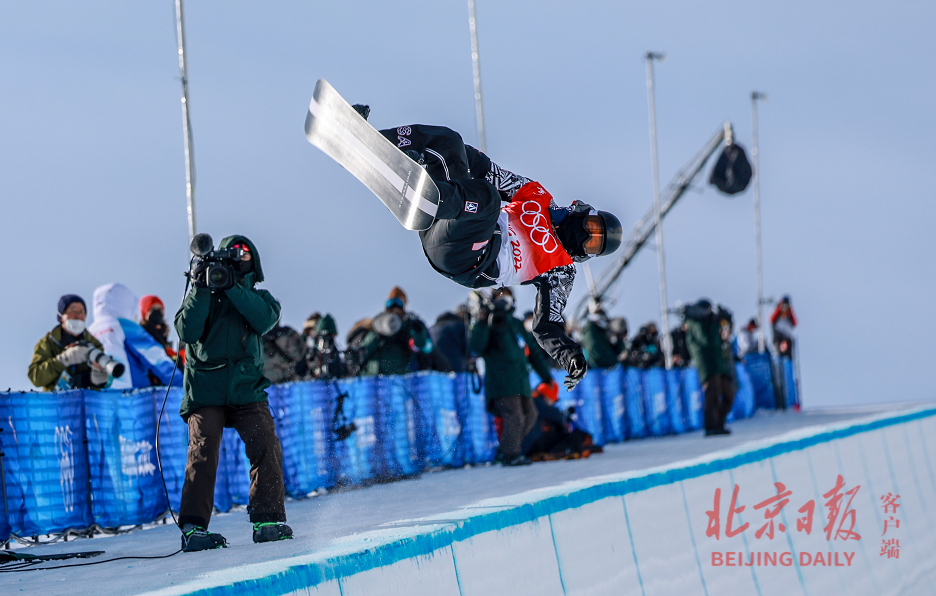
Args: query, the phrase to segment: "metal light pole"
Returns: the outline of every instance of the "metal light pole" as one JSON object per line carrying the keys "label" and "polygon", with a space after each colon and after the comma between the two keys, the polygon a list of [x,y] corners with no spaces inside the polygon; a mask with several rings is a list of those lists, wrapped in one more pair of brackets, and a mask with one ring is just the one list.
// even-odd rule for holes
{"label": "metal light pole", "polygon": [[480,72],[476,14],[474,0],[468,0],[469,14],[469,27],[471,43],[471,48],[476,116],[476,125],[479,148],[482,152],[487,153],[486,144],[483,111],[481,85],[481,77]]}
{"label": "metal light pole", "polygon": [[176,22],[176,32],[178,47],[178,52],[182,89],[182,104],[183,126],[186,167],[186,186],[189,239],[190,243],[196,234],[195,203],[195,176],[193,152],[193,139],[190,120],[188,97],[187,72],[185,54],[184,18],[182,0],[175,0]]}
{"label": "metal light pole", "polygon": [[754,159],[754,171],[753,176],[756,255],[757,312],[758,330],[758,353],[764,353],[766,348],[763,313],[763,306],[764,302],[763,293],[762,258],[761,220],[759,182],[759,152],[758,129],[758,117],[757,104],[758,100],[766,100],[767,94],[755,91],[751,91],[752,115],[752,155]]}
{"label": "metal light pole", "polygon": [[665,57],[663,53],[648,51],[645,55],[647,66],[647,79],[651,151],[654,199],[654,213],[659,275],[661,322],[662,327],[659,333],[665,358],[665,365],[668,370],[672,364],[672,347],[668,319],[668,304],[666,288],[665,261],[663,238],[659,180],[655,106],[654,79],[653,61],[662,61]]}

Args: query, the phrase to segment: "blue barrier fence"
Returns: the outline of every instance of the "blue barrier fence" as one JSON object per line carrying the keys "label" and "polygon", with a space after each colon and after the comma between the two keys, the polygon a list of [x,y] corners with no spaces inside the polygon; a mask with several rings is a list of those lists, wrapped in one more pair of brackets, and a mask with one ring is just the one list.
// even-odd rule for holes
{"label": "blue barrier fence", "polygon": [[[115,527],[151,522],[168,510],[156,460],[157,413],[167,392],[163,387],[129,391],[74,391],[51,393],[0,392],[0,462],[2,466],[3,508],[0,512],[0,542],[12,535],[32,536],[94,526]],[[397,377],[370,377],[336,382],[305,381],[274,386],[268,390],[270,407],[282,446],[286,492],[295,499],[341,483],[360,484],[417,474],[430,467],[454,467],[492,461],[498,444],[493,417],[486,411],[484,394],[474,392],[468,374],[416,373]],[[649,370],[615,368],[591,371],[572,393],[561,387],[563,371],[556,371],[561,409],[575,408],[574,423],[590,433],[597,444],[692,431],[702,427],[702,393],[695,369]],[[778,368],[786,377],[784,383],[775,383],[770,357],[737,366],[738,390],[729,420],[751,416],[756,407],[774,407],[774,391],[779,386],[787,406],[798,404],[792,364],[780,362]],[[187,459],[188,428],[178,415],[183,389],[172,388],[158,431],[163,474],[173,509],[178,510]],[[215,507],[222,512],[248,503],[250,465],[241,439],[233,429],[224,429],[215,492]],[[347,440],[337,441],[333,431],[338,392],[345,392],[344,415],[357,427]]]}

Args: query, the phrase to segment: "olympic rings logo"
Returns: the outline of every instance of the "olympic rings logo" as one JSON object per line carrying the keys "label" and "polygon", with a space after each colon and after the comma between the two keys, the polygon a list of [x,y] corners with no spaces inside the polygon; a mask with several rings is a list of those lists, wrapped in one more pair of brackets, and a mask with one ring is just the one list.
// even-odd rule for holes
{"label": "olympic rings logo", "polygon": [[[520,222],[525,226],[530,229],[529,237],[532,242],[540,247],[548,254],[553,253],[558,247],[558,240],[552,235],[551,224],[551,219],[542,213],[540,204],[535,201],[526,201],[521,205],[522,211],[520,218]],[[529,210],[528,205],[536,206],[536,210]]]}

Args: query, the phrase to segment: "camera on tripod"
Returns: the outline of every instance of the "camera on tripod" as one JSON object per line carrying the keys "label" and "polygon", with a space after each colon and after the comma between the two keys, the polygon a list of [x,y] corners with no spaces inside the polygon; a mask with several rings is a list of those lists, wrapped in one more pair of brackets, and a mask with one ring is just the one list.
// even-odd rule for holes
{"label": "camera on tripod", "polygon": [[[235,285],[235,270],[239,265],[244,253],[243,249],[237,248],[214,249],[213,241],[210,235],[202,233],[195,236],[190,246],[191,251],[196,257],[195,269],[205,267],[204,277],[206,286],[212,290],[225,290],[231,288]],[[191,271],[185,275],[191,277]]]}
{"label": "camera on tripod", "polygon": [[115,378],[121,377],[125,371],[125,366],[121,363],[105,353],[86,340],[79,340],[77,344],[89,348],[87,362],[90,365],[96,364],[111,376]]}

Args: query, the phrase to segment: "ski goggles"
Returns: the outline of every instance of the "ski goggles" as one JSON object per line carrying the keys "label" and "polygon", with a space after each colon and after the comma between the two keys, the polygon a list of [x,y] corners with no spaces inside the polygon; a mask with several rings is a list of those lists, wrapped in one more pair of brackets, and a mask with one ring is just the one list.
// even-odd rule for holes
{"label": "ski goggles", "polygon": [[586,254],[591,255],[598,255],[604,250],[606,238],[604,222],[600,215],[593,209],[583,222],[584,227],[589,233],[589,237],[585,242],[583,246]]}

